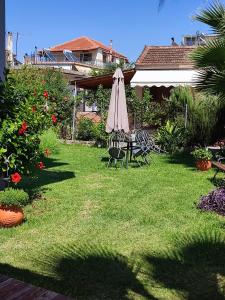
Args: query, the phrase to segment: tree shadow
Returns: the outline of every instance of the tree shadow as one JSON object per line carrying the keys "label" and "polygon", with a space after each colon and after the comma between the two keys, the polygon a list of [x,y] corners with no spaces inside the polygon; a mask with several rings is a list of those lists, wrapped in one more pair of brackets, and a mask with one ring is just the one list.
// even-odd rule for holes
{"label": "tree shadow", "polygon": [[24,189],[29,195],[31,199],[38,198],[36,199],[41,198],[41,194],[45,193],[48,188],[49,190],[49,187],[45,187],[50,184],[67,180],[76,177],[74,172],[70,171],[61,171],[49,170],[50,168],[55,167],[66,165],[68,165],[68,163],[61,162],[57,160],[49,158],[45,158],[44,160],[44,164],[46,167],[46,169],[38,170],[37,168],[33,169],[32,176],[24,176],[22,182],[17,186]]}
{"label": "tree shadow", "polygon": [[209,181],[216,187],[225,187],[225,178],[208,178]]}
{"label": "tree shadow", "polygon": [[66,162],[62,162],[56,159],[54,159],[49,157],[45,157],[44,159],[44,163],[48,169],[54,167],[56,167],[66,165],[70,165]]}
{"label": "tree shadow", "polygon": [[138,263],[128,262],[127,258],[117,253],[101,247],[85,245],[81,248],[77,248],[74,244],[69,246],[57,247],[57,249],[44,256],[42,260],[34,261],[42,268],[40,274],[34,273],[28,270],[23,270],[4,264],[0,264],[0,273],[43,287],[77,299],[128,299],[128,290],[148,299],[156,299],[150,295],[144,286],[137,277],[141,266]]}
{"label": "tree shadow", "polygon": [[168,288],[177,290],[186,294],[185,299],[201,299],[220,300],[225,299],[225,237],[217,233],[210,233],[206,232],[198,235],[181,239],[178,242],[175,249],[171,251],[169,250],[157,257],[148,255],[145,257],[152,271],[151,276],[156,282]]}
{"label": "tree shadow", "polygon": [[190,154],[183,153],[179,153],[177,154],[173,154],[165,156],[168,163],[173,164],[180,164],[192,169],[192,170],[196,170],[195,163],[194,159],[193,158]]}

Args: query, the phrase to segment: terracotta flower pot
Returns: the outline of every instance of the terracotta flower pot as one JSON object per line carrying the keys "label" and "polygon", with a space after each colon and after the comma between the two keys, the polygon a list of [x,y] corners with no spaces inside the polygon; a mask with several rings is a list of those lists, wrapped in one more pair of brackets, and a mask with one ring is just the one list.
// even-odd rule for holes
{"label": "terracotta flower pot", "polygon": [[212,164],[210,160],[199,160],[197,161],[196,162],[196,166],[198,170],[205,171],[209,170],[212,166]]}
{"label": "terracotta flower pot", "polygon": [[15,206],[6,207],[4,206],[0,206],[0,226],[5,227],[12,227],[21,224],[24,218],[24,214],[22,208]]}

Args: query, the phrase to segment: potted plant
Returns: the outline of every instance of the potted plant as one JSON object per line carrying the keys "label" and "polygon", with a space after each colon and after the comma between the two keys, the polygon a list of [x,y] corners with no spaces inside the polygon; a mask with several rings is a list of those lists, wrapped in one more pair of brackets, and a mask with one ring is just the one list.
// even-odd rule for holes
{"label": "potted plant", "polygon": [[196,160],[196,165],[197,169],[202,170],[200,171],[205,171],[211,168],[212,164],[211,165],[211,160],[213,156],[211,152],[208,150],[204,148],[198,148],[200,149],[195,149],[192,153],[192,154]]}
{"label": "potted plant", "polygon": [[0,226],[5,227],[10,227],[15,226],[21,224],[24,218],[24,215],[22,207],[28,204],[29,198],[28,194],[23,190],[21,189],[6,188],[5,190],[0,192]]}

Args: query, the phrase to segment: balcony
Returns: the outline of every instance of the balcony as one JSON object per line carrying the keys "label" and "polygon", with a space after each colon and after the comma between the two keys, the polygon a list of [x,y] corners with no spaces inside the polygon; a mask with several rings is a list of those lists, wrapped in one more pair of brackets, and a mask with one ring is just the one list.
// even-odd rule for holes
{"label": "balcony", "polygon": [[74,57],[75,58],[70,60],[65,57],[64,58],[54,57],[54,60],[53,57],[50,58],[46,56],[32,55],[30,56],[25,57],[25,62],[26,64],[39,65],[59,66],[70,66],[78,64],[98,68],[105,68],[113,64],[114,63],[106,63],[100,60],[94,60],[88,61],[82,60],[78,58]]}

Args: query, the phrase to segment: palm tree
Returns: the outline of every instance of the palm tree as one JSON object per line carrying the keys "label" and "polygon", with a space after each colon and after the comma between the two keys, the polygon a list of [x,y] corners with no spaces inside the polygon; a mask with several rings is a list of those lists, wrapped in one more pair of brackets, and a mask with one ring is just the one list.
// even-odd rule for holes
{"label": "palm tree", "polygon": [[201,91],[217,95],[221,98],[225,100],[225,7],[219,1],[215,1],[208,8],[201,11],[201,13],[195,16],[195,19],[201,22],[210,26],[212,30],[217,36],[214,40],[209,41],[204,45],[199,47],[193,52],[192,57],[195,67],[199,69],[197,79],[197,88]]}

